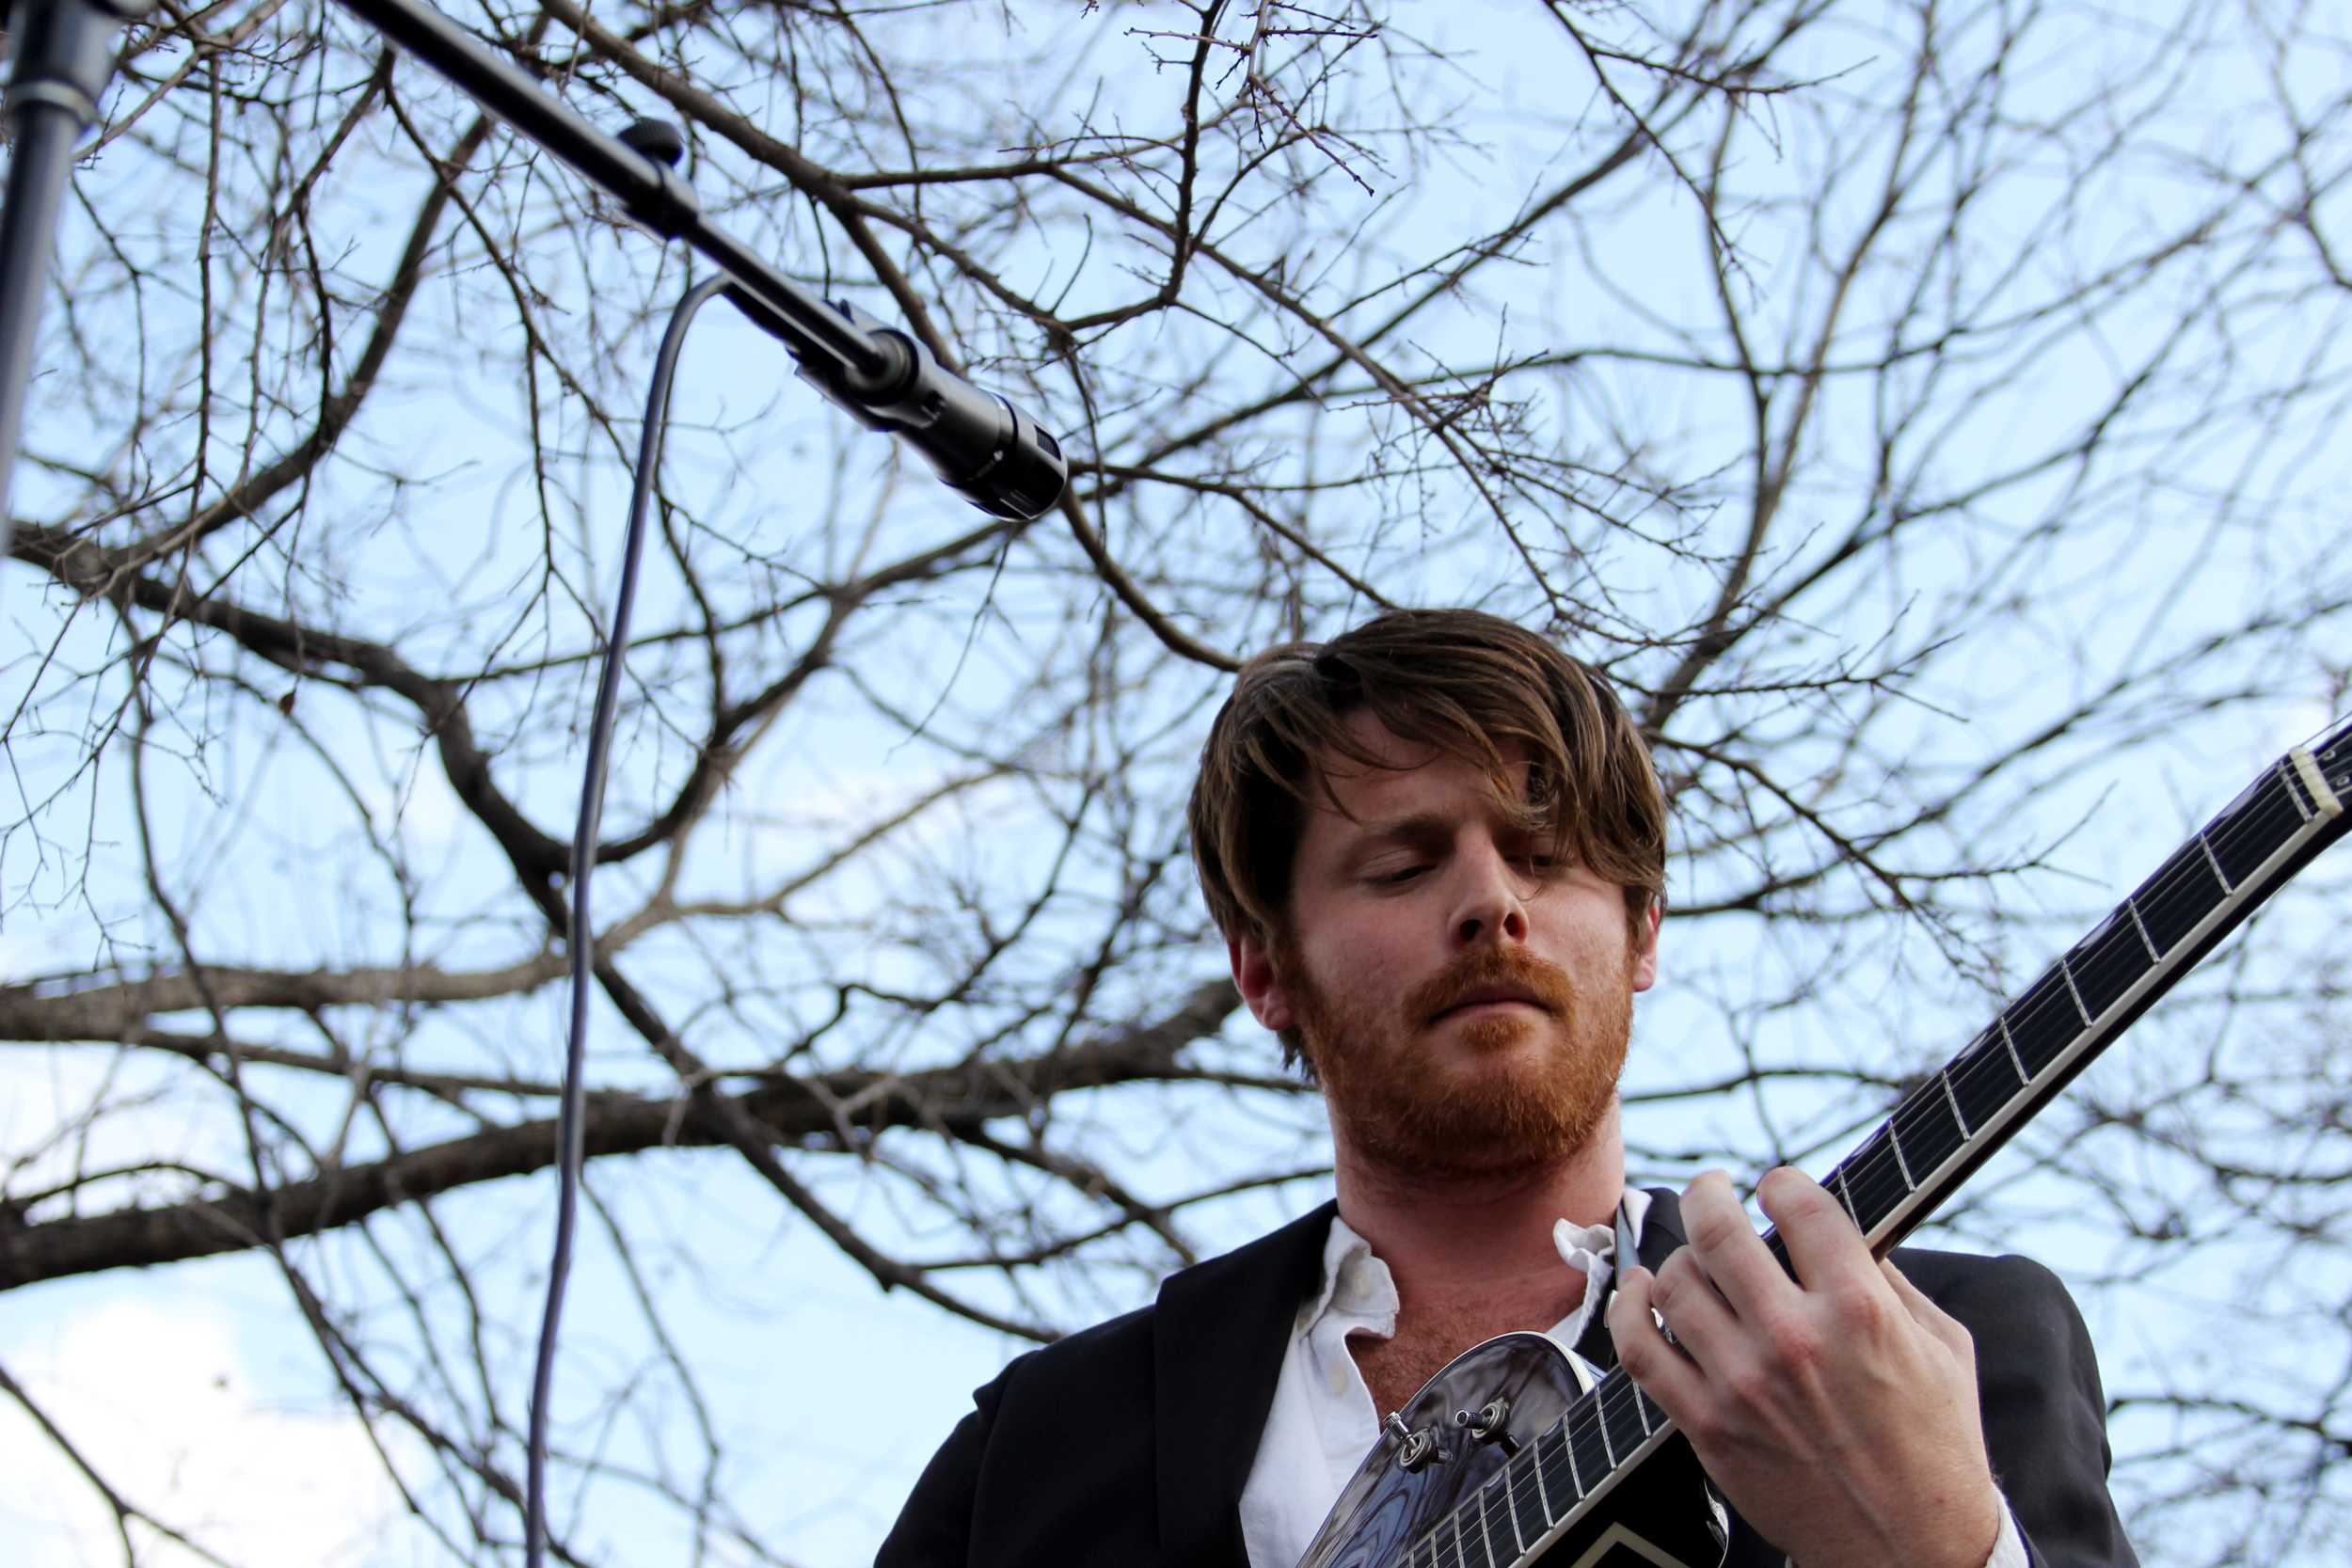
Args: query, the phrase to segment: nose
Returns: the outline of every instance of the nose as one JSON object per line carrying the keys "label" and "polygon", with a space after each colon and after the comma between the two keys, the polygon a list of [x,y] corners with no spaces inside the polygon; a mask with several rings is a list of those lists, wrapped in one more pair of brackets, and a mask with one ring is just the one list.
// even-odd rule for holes
{"label": "nose", "polygon": [[1529,930],[1527,901],[1533,892],[1512,863],[1489,841],[1459,853],[1460,888],[1451,925],[1456,946],[1469,947],[1482,942],[1517,944],[1526,942]]}

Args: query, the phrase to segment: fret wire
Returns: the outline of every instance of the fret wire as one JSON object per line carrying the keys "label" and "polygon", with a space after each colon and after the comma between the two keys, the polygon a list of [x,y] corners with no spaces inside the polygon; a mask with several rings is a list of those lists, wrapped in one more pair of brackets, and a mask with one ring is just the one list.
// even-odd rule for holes
{"label": "fret wire", "polygon": [[[1604,1452],[1607,1457],[1609,1468],[1613,1471],[1619,1463],[1609,1433],[1605,1409],[1596,1409],[1597,1426]],[[1603,1396],[1605,1401],[1606,1387],[1604,1384]]]}
{"label": "fret wire", "polygon": [[[2293,804],[2293,788],[2266,775],[2224,812],[2231,819],[2221,834],[2221,846],[2238,867],[2241,887],[2272,850],[2287,842],[2302,825],[2298,816],[2290,816],[2286,806]],[[2240,859],[2239,851],[2249,847],[2254,851],[2249,858]]]}
{"label": "fret wire", "polygon": [[2123,908],[2128,911],[2153,963],[2161,963],[2162,956],[2157,950],[2137,909],[2136,895],[2128,895],[2123,902]]}
{"label": "fret wire", "polygon": [[[1602,1446],[1594,1440],[1597,1412],[1597,1403],[1589,1401],[1579,1411],[1574,1432],[1568,1443],[1572,1483],[1579,1502],[1591,1495],[1593,1489],[1604,1483],[1608,1475],[1605,1459],[1598,1449]],[[1594,1479],[1587,1481],[1582,1473],[1588,1465],[1594,1468]],[[1587,1451],[1587,1444],[1595,1451]]]}
{"label": "fret wire", "polygon": [[2036,1042],[2036,1036],[2059,1035],[2059,1043],[2045,1053],[2038,1051],[2038,1056],[2045,1064],[2080,1028],[2080,1008],[2060,993],[2071,985],[2061,961],[2044,970],[2004,1011],[2004,1017],[2011,1021],[2013,1039],[2021,1030],[2025,1037],[2018,1043],[2021,1053],[2025,1044]]}
{"label": "fret wire", "polygon": [[1883,1138],[1886,1154],[1874,1157],[1873,1173],[1883,1178],[1890,1174],[1900,1188],[1897,1200],[1919,1189],[1918,1172],[1931,1172],[1942,1156],[1939,1152],[1948,1141],[1948,1133],[1937,1136],[1943,1118],[1926,1119],[1931,1102],[1923,1096],[1915,1104],[1909,1096],[1870,1138],[1871,1147]]}
{"label": "fret wire", "polygon": [[2014,1093],[2009,1083],[2010,1075],[1998,1070],[1999,1053],[1991,1048],[1991,1032],[1979,1036],[1956,1062],[1955,1088],[1978,1113],[1977,1126],[1990,1122],[2010,1102]]}
{"label": "fret wire", "polygon": [[2125,930],[2122,910],[2111,913],[2074,951],[2074,972],[2086,1014],[2104,1018],[2132,987],[2149,974],[2153,965],[2143,958],[2138,945]]}
{"label": "fret wire", "polygon": [[2309,823],[2316,815],[2316,800],[2306,801],[2306,790],[2302,781],[2298,779],[2288,757],[2282,756],[2275,766],[2297,812],[2299,819]]}
{"label": "fret wire", "polygon": [[[2200,925],[2222,909],[2189,864],[2200,856],[2225,897],[2249,883],[2256,870],[2317,816],[2317,797],[2305,800],[2284,758],[2217,816],[2169,858],[2080,942],[2067,952],[2014,1002],[1996,1015],[1994,1028],[1936,1073],[1946,1106],[1964,1146],[1987,1121],[2036,1082],[2037,1070],[2025,1060],[2022,1038],[2033,1039],[2038,1056],[2052,1064],[2107,1014]],[[1889,1180],[1899,1180],[1907,1193],[1918,1190],[1904,1135],[1915,1150],[1943,1149],[1951,1136],[1927,1107],[1935,1095],[1922,1085],[1902,1100],[1882,1129],[1887,1148],[1878,1150],[1876,1134],[1832,1172],[1830,1181],[1857,1226]],[[1990,1034],[1996,1032],[2016,1077],[2016,1087],[2004,1088],[1983,1076],[1991,1069]],[[1613,1466],[1616,1457],[1604,1409],[1601,1421],[1602,1445]],[[2055,994],[2063,984],[2074,1017],[2066,1020]],[[2127,919],[2138,942],[2137,953],[2119,928]],[[1636,1413],[1646,1434],[1650,1426],[1637,1390]],[[2171,929],[2161,944],[2155,933],[2160,923]],[[1979,1120],[1972,1126],[1968,1105],[1978,1108]],[[2233,864],[2240,869],[2240,881],[2231,881]]]}
{"label": "fret wire", "polygon": [[1897,1165],[1907,1193],[1916,1190],[1917,1184],[1913,1176],[1890,1119],[1884,1130],[1888,1146],[1893,1152]]}
{"label": "fret wire", "polygon": [[[1642,1390],[1634,1385],[1626,1385],[1628,1395],[1632,1401],[1632,1422],[1642,1429],[1642,1436],[1649,1436],[1649,1423],[1642,1419]],[[1626,1409],[1626,1399],[1607,1399],[1607,1391],[1602,1402],[1602,1425],[1606,1425],[1612,1413],[1623,1413]],[[1632,1453],[1632,1449],[1628,1449],[1625,1453]],[[1638,1440],[1635,1449],[1640,1449],[1641,1444]]]}
{"label": "fret wire", "polygon": [[2203,851],[2205,859],[2225,895],[2233,891],[2207,838],[2205,831],[2201,830],[2195,835],[2197,844]]}
{"label": "fret wire", "polygon": [[[1475,1514],[1478,1527],[1477,1538],[1485,1553],[1488,1568],[1495,1568],[1496,1561],[1491,1536],[1480,1500],[1484,1492],[1483,1486],[1470,1497],[1456,1512],[1457,1518],[1465,1511]],[[1462,1532],[1457,1523],[1457,1536]],[[1467,1549],[1464,1554],[1467,1562]]]}
{"label": "fret wire", "polygon": [[1876,1207],[1871,1198],[1876,1187],[1873,1177],[1884,1163],[1877,1142],[1883,1131],[1881,1127],[1863,1143],[1851,1150],[1835,1169],[1830,1188],[1857,1227],[1867,1231],[1869,1215]]}
{"label": "fret wire", "polygon": [[1943,1089],[1945,1098],[1963,1138],[1967,1139],[1974,1136],[1952,1086],[1948,1067],[1938,1070],[1936,1078]]}
{"label": "fret wire", "polygon": [[2019,1075],[2021,1085],[2030,1085],[2033,1077],[2026,1069],[2011,1035],[2006,1013],[1997,1019],[2001,1037]]}
{"label": "fret wire", "polygon": [[1869,1216],[1882,1216],[1893,1209],[1902,1195],[1898,1194],[1893,1200],[1882,1202],[1877,1199],[1877,1184],[1872,1179],[1874,1172],[1883,1171],[1886,1163],[1883,1157],[1874,1159],[1869,1156],[1876,1150],[1874,1143],[1855,1152],[1864,1156],[1859,1162],[1850,1161],[1850,1164],[1856,1165],[1862,1175],[1867,1201],[1856,1202],[1851,1192],[1851,1175],[1841,1172],[1841,1186],[1849,1212],[1858,1228],[1867,1232],[1874,1221]]}
{"label": "fret wire", "polygon": [[[1917,1148],[1923,1141],[1949,1135],[1938,1132],[1944,1125],[1944,1118],[1935,1115],[1933,1107],[1937,1093],[1924,1081],[1914,1085],[1890,1114],[1888,1120],[1905,1132],[1914,1149]],[[1941,1080],[1942,1069],[1935,1076]]]}
{"label": "fret wire", "polygon": [[1518,1522],[1518,1506],[1512,1480],[1512,1470],[1517,1462],[1517,1456],[1512,1456],[1502,1468],[1505,1503],[1511,1518],[1516,1556],[1524,1556],[1527,1550],[1524,1532]]}
{"label": "fret wire", "polygon": [[[1535,1462],[1533,1467],[1536,1483],[1538,1505],[1547,1528],[1556,1522],[1558,1516],[1549,1504],[1548,1490],[1544,1478],[1544,1468],[1540,1449],[1542,1436],[1539,1433],[1537,1440],[1531,1449],[1535,1455]],[[1562,1433],[1562,1447],[1565,1447],[1565,1418],[1554,1428]]]}
{"label": "fret wire", "polygon": [[2063,953],[2059,957],[2057,967],[2063,978],[2083,1023],[2087,1026],[2092,1022],[2092,1017],[2085,1003],[2080,990],[2074,978],[2068,955]]}

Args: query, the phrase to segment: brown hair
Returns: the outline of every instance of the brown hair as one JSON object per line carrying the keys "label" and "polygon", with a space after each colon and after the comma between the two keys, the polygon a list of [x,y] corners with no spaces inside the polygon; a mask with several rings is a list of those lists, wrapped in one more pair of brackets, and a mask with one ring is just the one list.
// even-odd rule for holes
{"label": "brown hair", "polygon": [[[1663,899],[1664,805],[1646,746],[1604,677],[1530,630],[1491,614],[1467,610],[1415,610],[1382,614],[1325,644],[1294,641],[1251,659],[1211,728],[1187,813],[1196,868],[1213,918],[1229,941],[1247,936],[1271,947],[1279,943],[1297,840],[1312,788],[1339,807],[1319,764],[1337,757],[1366,768],[1380,766],[1347,728],[1352,715],[1366,710],[1392,734],[1485,771],[1506,813],[1529,828],[1549,827],[1555,848],[1624,887],[1629,932],[1638,935],[1645,914]],[[1516,792],[1504,748],[1515,748],[1530,761],[1523,800]]]}

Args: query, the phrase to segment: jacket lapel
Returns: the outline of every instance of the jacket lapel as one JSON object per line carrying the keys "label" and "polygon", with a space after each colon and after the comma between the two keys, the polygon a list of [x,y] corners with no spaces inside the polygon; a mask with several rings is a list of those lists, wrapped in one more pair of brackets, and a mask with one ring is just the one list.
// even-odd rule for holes
{"label": "jacket lapel", "polygon": [[1643,1266],[1655,1273],[1672,1253],[1687,1243],[1687,1235],[1680,1221],[1678,1194],[1667,1188],[1646,1189],[1652,1201],[1644,1221],[1643,1231],[1636,1251]]}
{"label": "jacket lapel", "polygon": [[[1644,1219],[1636,1254],[1640,1263],[1654,1274],[1673,1252],[1685,1244],[1687,1239],[1679,1218],[1678,1196],[1667,1188],[1645,1189],[1652,1200]],[[1577,1342],[1577,1354],[1606,1370],[1616,1366],[1613,1338],[1606,1324],[1606,1302],[1613,1293],[1615,1281],[1613,1275],[1609,1293]]]}
{"label": "jacket lapel", "polygon": [[[1237,1509],[1268,1413],[1297,1309],[1320,1284],[1323,1254],[1337,1203],[1328,1201],[1291,1224],[1230,1254],[1171,1275],[1161,1287],[1153,1318],[1154,1446],[1160,1561],[1171,1568],[1243,1568],[1247,1561]],[[1685,1241],[1676,1193],[1652,1188],[1637,1252],[1642,1263],[1654,1271]],[[1606,1365],[1614,1365],[1604,1325],[1597,1343]]]}
{"label": "jacket lapel", "polygon": [[1154,1425],[1160,1561],[1169,1567],[1214,1564],[1241,1568],[1247,1561],[1237,1509],[1269,1410],[1296,1311],[1320,1280],[1323,1252],[1337,1204],[1327,1201],[1302,1218],[1230,1254],[1172,1275],[1160,1288],[1154,1318]]}

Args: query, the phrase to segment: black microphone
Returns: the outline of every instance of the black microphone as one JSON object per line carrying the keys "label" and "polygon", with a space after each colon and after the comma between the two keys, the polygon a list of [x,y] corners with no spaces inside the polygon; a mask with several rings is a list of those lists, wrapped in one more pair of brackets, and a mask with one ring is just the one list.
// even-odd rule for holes
{"label": "black microphone", "polygon": [[887,326],[848,301],[831,301],[830,307],[865,333],[892,363],[869,378],[823,355],[798,356],[800,375],[867,427],[898,436],[919,451],[946,484],[991,515],[1026,521],[1053,507],[1067,483],[1067,464],[1057,439],[1002,395],[983,390],[940,365],[929,348],[911,334]]}

